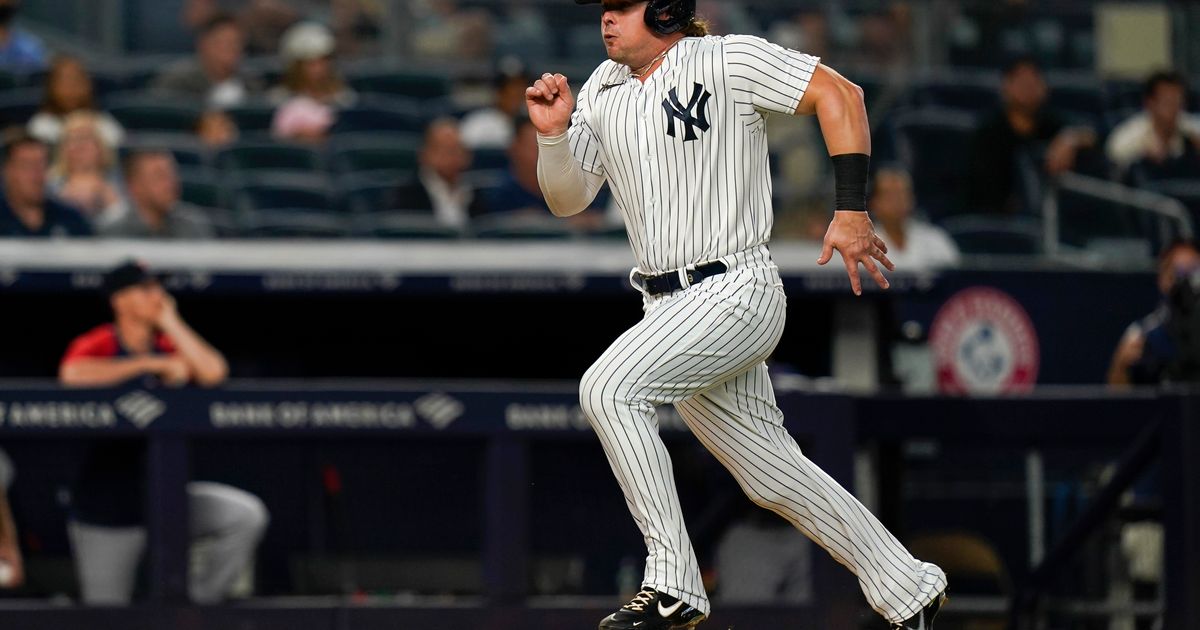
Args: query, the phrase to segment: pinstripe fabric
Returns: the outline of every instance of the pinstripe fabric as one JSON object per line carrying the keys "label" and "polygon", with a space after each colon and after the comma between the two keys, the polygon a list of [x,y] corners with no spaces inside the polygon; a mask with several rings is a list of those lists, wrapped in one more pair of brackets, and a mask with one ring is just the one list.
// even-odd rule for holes
{"label": "pinstripe fabric", "polygon": [[787,301],[766,245],[772,226],[771,191],[763,118],[771,112],[794,113],[818,60],[749,36],[681,39],[644,84],[629,76],[628,69],[610,61],[600,65],[580,91],[569,131],[572,154],[585,170],[607,178],[625,220],[638,269],[644,273],[661,273],[713,260],[725,261],[728,272],[666,296],[644,296],[644,319],[620,336],[587,371],[581,381],[580,402],[600,441],[648,549],[643,585],[683,600],[707,615],[710,607],[681,511],[669,455],[659,437],[655,405],[674,404],[697,438],[719,459],[754,502],[783,516],[855,574],[872,608],[896,623],[916,614],[947,586],[940,568],[916,560],[853,496],[807,459],[784,428],[764,362],[781,338]]}
{"label": "pinstripe fabric", "polygon": [[[655,274],[742,251],[767,242],[772,229],[771,191],[764,117],[772,113],[794,113],[818,61],[815,57],[791,51],[750,36],[685,38],[674,46],[644,84],[630,76],[627,67],[608,60],[599,66],[580,90],[569,133],[572,152],[586,172],[607,176],[617,205],[622,213],[640,271]],[[673,87],[684,104],[697,84],[713,96],[704,104],[710,131],[696,131],[696,140],[684,141],[682,132],[668,136],[671,120],[662,106]]]}

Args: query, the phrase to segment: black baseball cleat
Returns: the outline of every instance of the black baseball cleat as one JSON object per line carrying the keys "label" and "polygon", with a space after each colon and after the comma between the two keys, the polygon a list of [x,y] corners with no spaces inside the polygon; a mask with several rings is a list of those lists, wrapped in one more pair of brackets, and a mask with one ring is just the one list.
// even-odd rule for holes
{"label": "black baseball cleat", "polygon": [[690,629],[705,620],[705,616],[698,610],[684,602],[675,598],[644,587],[631,601],[616,612],[602,620],[598,630],[663,630]]}
{"label": "black baseball cleat", "polygon": [[944,590],[933,599],[933,600],[914,616],[902,623],[894,623],[890,626],[892,630],[932,630],[933,622],[948,598]]}

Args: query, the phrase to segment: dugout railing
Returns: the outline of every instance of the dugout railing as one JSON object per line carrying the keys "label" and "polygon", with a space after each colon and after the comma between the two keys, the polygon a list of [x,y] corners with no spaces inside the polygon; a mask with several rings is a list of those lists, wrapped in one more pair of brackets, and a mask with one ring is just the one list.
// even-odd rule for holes
{"label": "dugout railing", "polygon": [[[526,465],[533,440],[594,440],[578,413],[572,384],[520,387],[505,383],[241,384],[218,390],[62,390],[46,384],[8,383],[0,391],[0,437],[5,443],[54,437],[143,436],[148,442],[149,568],[152,587],[148,601],[129,608],[97,609],[44,601],[0,601],[4,628],[247,628],[339,629],[384,627],[456,629],[587,627],[607,606],[594,598],[544,600],[531,597],[526,577],[529,566],[529,481]],[[356,600],[350,597],[252,600],[235,605],[199,607],[186,602],[187,553],[185,492],[191,442],[204,439],[267,440],[284,437],[304,440],[351,436],[372,441],[430,437],[484,441],[483,596],[450,600]],[[936,439],[951,448],[957,444],[1042,448],[1122,443],[1134,445],[1118,473],[1070,533],[1053,542],[1043,564],[1015,580],[1024,587],[1012,610],[1021,628],[1034,628],[1044,587],[1050,585],[1058,567],[1149,457],[1156,453],[1165,468],[1162,518],[1167,530],[1164,630],[1189,629],[1200,604],[1200,427],[1196,427],[1196,397],[1186,393],[1112,395],[1065,389],[1026,396],[979,399],[928,397],[857,396],[781,391],[778,398],[792,432],[805,443],[809,456],[842,483],[853,483],[855,451],[863,444],[894,444],[915,438]],[[813,566],[816,589],[811,607],[727,607],[717,611],[712,622],[739,627],[841,627],[871,619],[852,578],[820,553]],[[685,427],[670,420],[661,429],[673,439],[686,438]],[[961,613],[950,606],[947,618]]]}

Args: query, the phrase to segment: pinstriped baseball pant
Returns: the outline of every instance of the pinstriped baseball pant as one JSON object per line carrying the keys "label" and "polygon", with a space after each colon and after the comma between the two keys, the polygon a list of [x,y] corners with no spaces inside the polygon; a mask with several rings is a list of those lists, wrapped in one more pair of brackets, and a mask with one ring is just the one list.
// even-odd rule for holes
{"label": "pinstriped baseball pant", "polygon": [[708,615],[710,607],[681,511],[670,457],[658,433],[655,405],[673,403],[693,433],[732,474],[752,501],[783,516],[855,574],[871,606],[890,621],[904,621],[930,602],[946,585],[945,575],[939,567],[916,560],[857,499],[806,458],[784,428],[764,362],[778,342],[784,326],[786,301],[776,268],[768,262],[749,261],[741,254],[725,259],[730,271],[669,295],[645,298],[645,318],[618,338],[587,371],[581,382],[581,404],[601,443],[648,549],[643,585],[678,598]]}

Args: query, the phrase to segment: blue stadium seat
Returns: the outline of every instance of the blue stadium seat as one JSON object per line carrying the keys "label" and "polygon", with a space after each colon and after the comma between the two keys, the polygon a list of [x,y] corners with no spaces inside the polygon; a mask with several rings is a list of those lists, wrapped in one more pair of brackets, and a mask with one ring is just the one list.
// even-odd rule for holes
{"label": "blue stadium seat", "polygon": [[219,182],[219,178],[215,172],[208,168],[180,166],[179,172],[181,185],[181,196],[183,200],[195,205],[205,207],[227,207],[227,201],[224,194],[223,188]]}
{"label": "blue stadium seat", "polygon": [[306,208],[279,208],[279,209],[245,212],[240,219],[241,227],[240,232],[243,236],[264,238],[343,238],[351,235],[353,226],[346,217],[316,212]]}
{"label": "blue stadium seat", "polygon": [[361,93],[390,95],[416,99],[440,99],[448,97],[451,91],[451,80],[443,73],[428,73],[374,68],[370,69],[351,70],[347,72],[349,83],[353,89]]}
{"label": "blue stadium seat", "polygon": [[943,219],[940,224],[952,237],[963,254],[1012,255],[1039,255],[1042,251],[1043,236],[1040,224],[1037,220],[1027,217],[1006,217],[991,215],[962,215]]}
{"label": "blue stadium seat", "polygon": [[231,188],[234,205],[238,212],[277,209],[303,209],[318,213],[338,213],[340,209],[334,189],[324,177],[300,174],[280,173],[265,173],[245,176]]}
{"label": "blue stadium seat", "polygon": [[332,132],[336,134],[366,132],[407,133],[422,133],[429,121],[444,112],[440,107],[423,107],[418,103],[409,100],[376,98],[364,98],[356,105],[340,110]]}
{"label": "blue stadium seat", "polygon": [[515,239],[556,240],[572,238],[575,234],[567,222],[548,214],[535,214],[521,212],[487,215],[472,219],[470,230],[474,237],[488,239]]}
{"label": "blue stadium seat", "polygon": [[106,99],[106,110],[129,131],[148,131],[189,132],[193,130],[197,120],[202,112],[202,103],[166,99],[159,95],[152,95],[145,93],[123,94]]}
{"label": "blue stadium seat", "polygon": [[241,133],[269,132],[275,111],[275,106],[265,102],[252,102],[228,108],[224,111],[233,121]]}
{"label": "blue stadium seat", "polygon": [[378,133],[364,134],[344,134],[335,136],[331,141],[329,150],[333,172],[341,174],[376,172],[412,173],[416,171],[421,140],[418,134],[384,134]]}
{"label": "blue stadium seat", "polygon": [[179,132],[153,132],[149,133],[132,133],[128,135],[122,148],[122,153],[126,154],[132,150],[165,150],[172,153],[177,163],[182,167],[206,167],[212,165],[212,153],[194,134]]}
{"label": "blue stadium seat", "polygon": [[969,161],[970,142],[976,126],[975,117],[965,111],[939,108],[925,108],[897,114],[893,128],[896,148],[899,158],[912,175],[916,197],[919,205],[935,218],[950,212],[959,194]]}
{"label": "blue stadium seat", "polygon": [[37,112],[43,98],[43,90],[36,88],[19,88],[21,89],[4,90],[0,91],[0,123],[7,125],[24,125]]}
{"label": "blue stadium seat", "polygon": [[367,237],[393,239],[435,239],[442,240],[462,237],[462,232],[455,228],[442,224],[431,214],[423,212],[385,211],[354,217],[354,234]]}
{"label": "blue stadium seat", "polygon": [[244,141],[219,152],[216,159],[217,166],[226,171],[247,171],[264,170],[275,171],[320,172],[324,170],[324,161],[318,151],[309,146],[290,144],[274,141]]}
{"label": "blue stadium seat", "polygon": [[980,114],[998,107],[1000,103],[1000,84],[993,78],[947,76],[945,77],[931,77],[918,80],[913,85],[906,100],[910,106],[921,108],[933,107],[942,108],[950,108]]}

